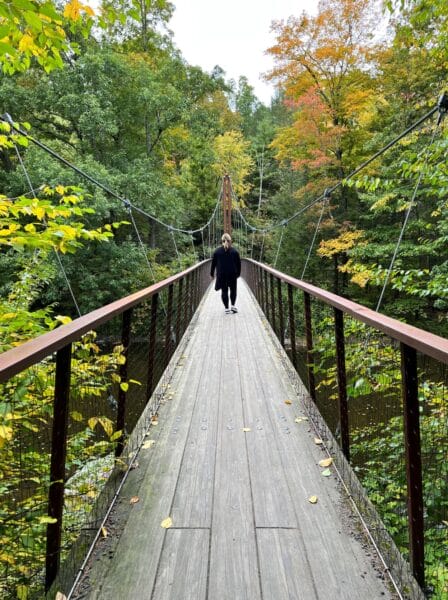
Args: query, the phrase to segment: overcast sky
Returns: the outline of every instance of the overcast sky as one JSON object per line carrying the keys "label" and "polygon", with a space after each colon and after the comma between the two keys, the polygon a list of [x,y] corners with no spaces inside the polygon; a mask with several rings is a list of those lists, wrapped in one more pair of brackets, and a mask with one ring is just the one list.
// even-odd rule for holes
{"label": "overcast sky", "polygon": [[222,67],[226,73],[226,79],[234,78],[237,82],[240,75],[245,75],[254,89],[255,93],[262,102],[269,104],[273,91],[273,86],[260,80],[260,74],[269,70],[273,64],[271,58],[265,55],[266,49],[274,43],[275,39],[270,30],[272,20],[287,19],[290,15],[299,16],[303,11],[316,15],[318,0],[172,0],[176,8],[168,27],[174,32],[174,41],[188,63],[202,67],[205,71],[210,72],[216,64]]}

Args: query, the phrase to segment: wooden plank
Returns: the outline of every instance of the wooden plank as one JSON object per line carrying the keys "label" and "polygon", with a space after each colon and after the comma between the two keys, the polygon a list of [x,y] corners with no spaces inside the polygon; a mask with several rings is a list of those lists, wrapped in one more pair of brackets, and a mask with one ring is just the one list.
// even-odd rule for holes
{"label": "wooden plank", "polygon": [[[308,564],[304,558],[303,543],[297,530],[292,529],[258,529],[257,534],[260,556],[261,584],[264,599],[273,599],[314,600],[318,598],[314,583],[314,579]],[[328,594],[327,599],[346,598],[346,596]]]}
{"label": "wooden plank", "polygon": [[233,315],[225,315],[228,319],[226,327],[226,334],[222,340],[223,349],[219,397],[220,401],[219,411],[212,530],[208,598],[224,600],[258,600],[261,596],[259,580],[258,563],[248,461],[244,428],[246,425],[243,414],[238,362],[235,344],[237,339],[236,320]]}
{"label": "wooden plank", "polygon": [[[268,333],[269,327],[256,327],[255,318],[252,314],[246,321],[243,337],[247,335],[251,341],[257,359],[254,379],[259,379],[271,420],[276,430],[276,442],[286,476],[298,524],[298,532],[303,542],[303,560],[309,564],[310,574],[322,573],[322,564],[326,565],[325,577],[316,577],[315,584],[318,597],[328,598],[328,590],[338,590],[341,582],[347,582],[347,591],[336,597],[353,598],[362,596],[372,598],[389,596],[384,584],[379,580],[361,544],[354,536],[348,524],[351,514],[347,498],[341,496],[336,476],[322,477],[318,462],[326,456],[321,446],[314,444],[315,435],[307,421],[295,423],[296,416],[305,414],[304,408],[289,380],[278,353],[272,346]],[[318,504],[312,504],[307,500],[312,495],[318,496]],[[285,404],[285,399],[293,403]]]}
{"label": "wooden plank", "polygon": [[[207,347],[197,348],[204,357],[200,381],[198,386],[195,406],[184,454],[172,511],[174,521],[178,527],[211,527],[214,480],[219,395],[219,382],[221,366],[221,344],[217,342],[222,338],[225,318],[230,316],[217,312],[215,307],[216,299],[213,294],[207,301],[207,310],[204,310],[202,327],[207,331],[213,332],[213,336],[209,338]],[[199,360],[199,356],[192,359]]]}
{"label": "wooden plank", "polygon": [[[240,312],[237,316],[239,321],[236,326],[238,332],[237,347],[238,360],[241,367],[240,372],[244,413],[247,426],[251,428],[251,432],[246,434],[256,527],[297,527],[297,521],[282,461],[275,438],[276,432],[272,420],[263,388],[263,381],[260,377],[254,376],[257,372],[257,362],[260,349],[254,348],[247,333],[247,327],[260,327],[260,323],[255,322],[252,315],[257,316],[250,304],[250,296],[242,291],[240,295]],[[272,376],[271,369],[266,374]]]}
{"label": "wooden plank", "polygon": [[[126,489],[140,497],[123,532],[106,572],[106,580],[88,597],[115,600],[126,598],[207,598],[211,600],[311,598],[378,599],[391,597],[371,565],[363,547],[347,524],[352,517],[333,477],[323,478],[318,462],[325,454],[315,443],[308,422],[294,423],[295,416],[305,414],[269,335],[269,328],[256,312],[244,283],[240,283],[238,298],[239,314],[225,315],[218,295],[211,292],[202,307],[195,338],[190,341],[172,386],[176,396],[160,410],[157,443],[151,450],[143,450],[139,460],[144,478],[137,486],[134,479]],[[159,524],[166,516],[173,516],[173,529],[163,530]],[[318,495],[318,503],[312,506],[307,499],[312,494]],[[121,501],[129,505],[129,496]]]}
{"label": "wooden plank", "polygon": [[146,471],[145,478],[141,481],[138,494],[139,501],[132,505],[131,513],[121,536],[120,542],[112,559],[105,579],[91,597],[116,599],[127,598],[148,598],[148,591],[153,589],[160,557],[165,539],[166,530],[161,527],[161,522],[171,514],[172,505],[185,445],[188,434],[203,362],[191,357],[204,356],[204,352],[198,354],[197,349],[206,346],[211,332],[198,325],[196,334],[189,342],[185,350],[186,358],[182,360],[172,384],[175,391],[173,399],[160,409],[157,443],[150,449],[140,451],[143,459],[146,452],[152,453]]}
{"label": "wooden plank", "polygon": [[157,575],[153,596],[145,596],[154,600],[171,600],[175,599],[190,600],[205,600],[206,596],[208,561],[210,531],[206,529],[168,529]]}

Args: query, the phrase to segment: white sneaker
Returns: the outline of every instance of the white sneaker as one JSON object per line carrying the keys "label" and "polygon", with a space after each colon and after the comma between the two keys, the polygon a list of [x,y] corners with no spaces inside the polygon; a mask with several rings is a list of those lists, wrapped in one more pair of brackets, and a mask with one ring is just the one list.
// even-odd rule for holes
{"label": "white sneaker", "polygon": [[229,308],[226,308],[225,311],[226,314],[229,314],[233,311]]}
{"label": "white sneaker", "polygon": [[232,313],[237,313],[238,311],[238,309],[234,306],[232,306],[230,310],[231,310]]}

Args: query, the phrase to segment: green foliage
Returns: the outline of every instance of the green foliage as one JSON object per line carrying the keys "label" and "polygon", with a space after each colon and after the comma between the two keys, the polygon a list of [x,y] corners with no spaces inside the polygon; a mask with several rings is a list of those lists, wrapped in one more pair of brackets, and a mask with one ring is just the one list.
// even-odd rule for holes
{"label": "green foliage", "polygon": [[[404,438],[401,405],[394,409],[396,399],[401,397],[401,379],[399,350],[388,342],[384,337],[351,319],[345,321],[347,388],[351,421],[357,418],[356,410],[370,415],[367,424],[351,427],[351,459],[360,480],[379,513],[388,531],[404,556],[408,556],[408,531],[406,473],[404,461]],[[418,376],[419,390],[425,517],[425,569],[428,589],[433,593],[435,598],[443,598],[447,591],[448,572],[446,564],[447,540],[448,480],[446,424],[448,405],[445,381],[438,381],[430,367],[427,372],[420,368]],[[318,380],[318,399],[325,396],[334,401],[337,397],[337,383],[334,340],[331,332],[333,327],[332,318],[320,318],[314,333],[316,372]],[[378,416],[389,412],[389,418]]]}
{"label": "green foliage", "polygon": [[69,0],[62,11],[59,5],[52,0],[9,0],[0,6],[0,64],[4,73],[11,75],[17,71],[24,71],[30,68],[33,59],[47,72],[63,66],[62,54],[66,52],[74,52],[78,50],[77,44],[70,40],[67,30],[72,34],[79,32],[84,36],[88,35],[92,26],[94,13],[90,6],[82,3],[77,0]]}

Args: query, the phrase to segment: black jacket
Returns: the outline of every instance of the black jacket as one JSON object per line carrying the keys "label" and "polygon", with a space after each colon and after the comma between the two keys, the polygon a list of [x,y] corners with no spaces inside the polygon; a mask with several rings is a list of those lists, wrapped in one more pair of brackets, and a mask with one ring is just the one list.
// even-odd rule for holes
{"label": "black jacket", "polygon": [[218,290],[222,288],[224,283],[230,280],[238,278],[241,272],[241,262],[239,254],[235,248],[231,247],[226,251],[224,247],[220,247],[214,252],[212,261],[210,274],[213,278],[216,269],[216,279],[215,290]]}

